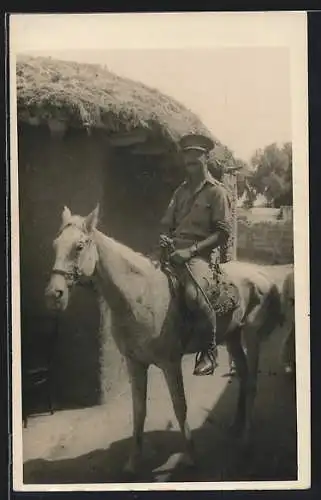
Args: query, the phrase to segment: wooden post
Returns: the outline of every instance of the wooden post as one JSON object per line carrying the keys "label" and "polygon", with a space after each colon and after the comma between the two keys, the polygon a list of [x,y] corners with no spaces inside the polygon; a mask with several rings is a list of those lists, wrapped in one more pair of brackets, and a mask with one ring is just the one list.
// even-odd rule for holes
{"label": "wooden post", "polygon": [[236,177],[235,173],[225,173],[223,177],[223,182],[229,191],[231,195],[232,199],[232,232],[231,236],[228,241],[226,247],[222,248],[221,258],[221,262],[226,262],[237,259],[237,186]]}

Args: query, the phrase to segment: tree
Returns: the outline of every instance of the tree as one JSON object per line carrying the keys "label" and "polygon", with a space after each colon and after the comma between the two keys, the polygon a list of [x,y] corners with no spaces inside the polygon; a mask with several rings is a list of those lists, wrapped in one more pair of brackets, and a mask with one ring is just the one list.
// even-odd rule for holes
{"label": "tree", "polygon": [[251,187],[255,190],[256,194],[263,194],[266,198],[270,206],[279,207],[282,205],[292,205],[292,147],[291,143],[287,142],[282,147],[278,147],[276,143],[271,144],[267,146],[262,150],[257,150],[250,161],[253,168],[253,173],[248,180]]}

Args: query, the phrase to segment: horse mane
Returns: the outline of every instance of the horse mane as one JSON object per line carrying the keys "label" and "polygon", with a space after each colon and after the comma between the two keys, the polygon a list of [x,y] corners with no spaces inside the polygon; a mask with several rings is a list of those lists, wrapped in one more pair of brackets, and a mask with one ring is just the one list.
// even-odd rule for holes
{"label": "horse mane", "polygon": [[[97,234],[98,233],[114,247],[119,255],[126,261],[131,269],[136,272],[143,275],[147,272],[152,270],[159,269],[160,265],[159,261],[155,258],[149,257],[140,252],[138,252],[100,231],[96,230]],[[63,223],[59,229],[58,236],[68,227],[74,227],[82,231],[87,232],[84,222],[86,218],[78,215],[72,215],[67,223]]]}
{"label": "horse mane", "polygon": [[100,235],[112,245],[120,256],[126,261],[131,269],[136,272],[143,275],[147,273],[146,272],[160,268],[160,264],[158,260],[145,255],[142,253],[134,250],[122,243],[109,236],[106,235],[100,231],[97,231]]}

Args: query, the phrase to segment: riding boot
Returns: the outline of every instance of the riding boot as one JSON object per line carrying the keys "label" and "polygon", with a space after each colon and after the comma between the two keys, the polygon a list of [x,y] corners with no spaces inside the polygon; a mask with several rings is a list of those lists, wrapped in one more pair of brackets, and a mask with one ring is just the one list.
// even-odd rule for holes
{"label": "riding boot", "polygon": [[208,319],[210,321],[212,332],[211,338],[207,349],[197,354],[195,362],[195,366],[193,374],[198,376],[207,375],[212,375],[218,365],[217,360],[216,330],[216,315],[213,309],[203,302],[202,304],[202,310],[205,312]]}
{"label": "riding boot", "polygon": [[197,354],[196,358],[194,371],[193,374],[197,376],[212,375],[218,365],[217,358],[218,355],[217,350],[217,346],[211,344],[208,349]]}

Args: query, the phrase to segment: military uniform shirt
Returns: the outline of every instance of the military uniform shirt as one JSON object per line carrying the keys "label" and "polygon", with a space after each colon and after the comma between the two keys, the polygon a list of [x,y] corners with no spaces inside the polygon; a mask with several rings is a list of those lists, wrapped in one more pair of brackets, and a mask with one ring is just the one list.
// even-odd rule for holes
{"label": "military uniform shirt", "polygon": [[223,231],[226,235],[226,240],[231,232],[231,203],[227,192],[223,185],[217,181],[209,174],[194,192],[191,192],[189,187],[186,181],[181,184],[174,193],[165,215],[162,220],[162,224],[168,228],[169,232],[177,244],[177,248],[183,248],[188,246],[194,242],[202,241],[218,230]]}

